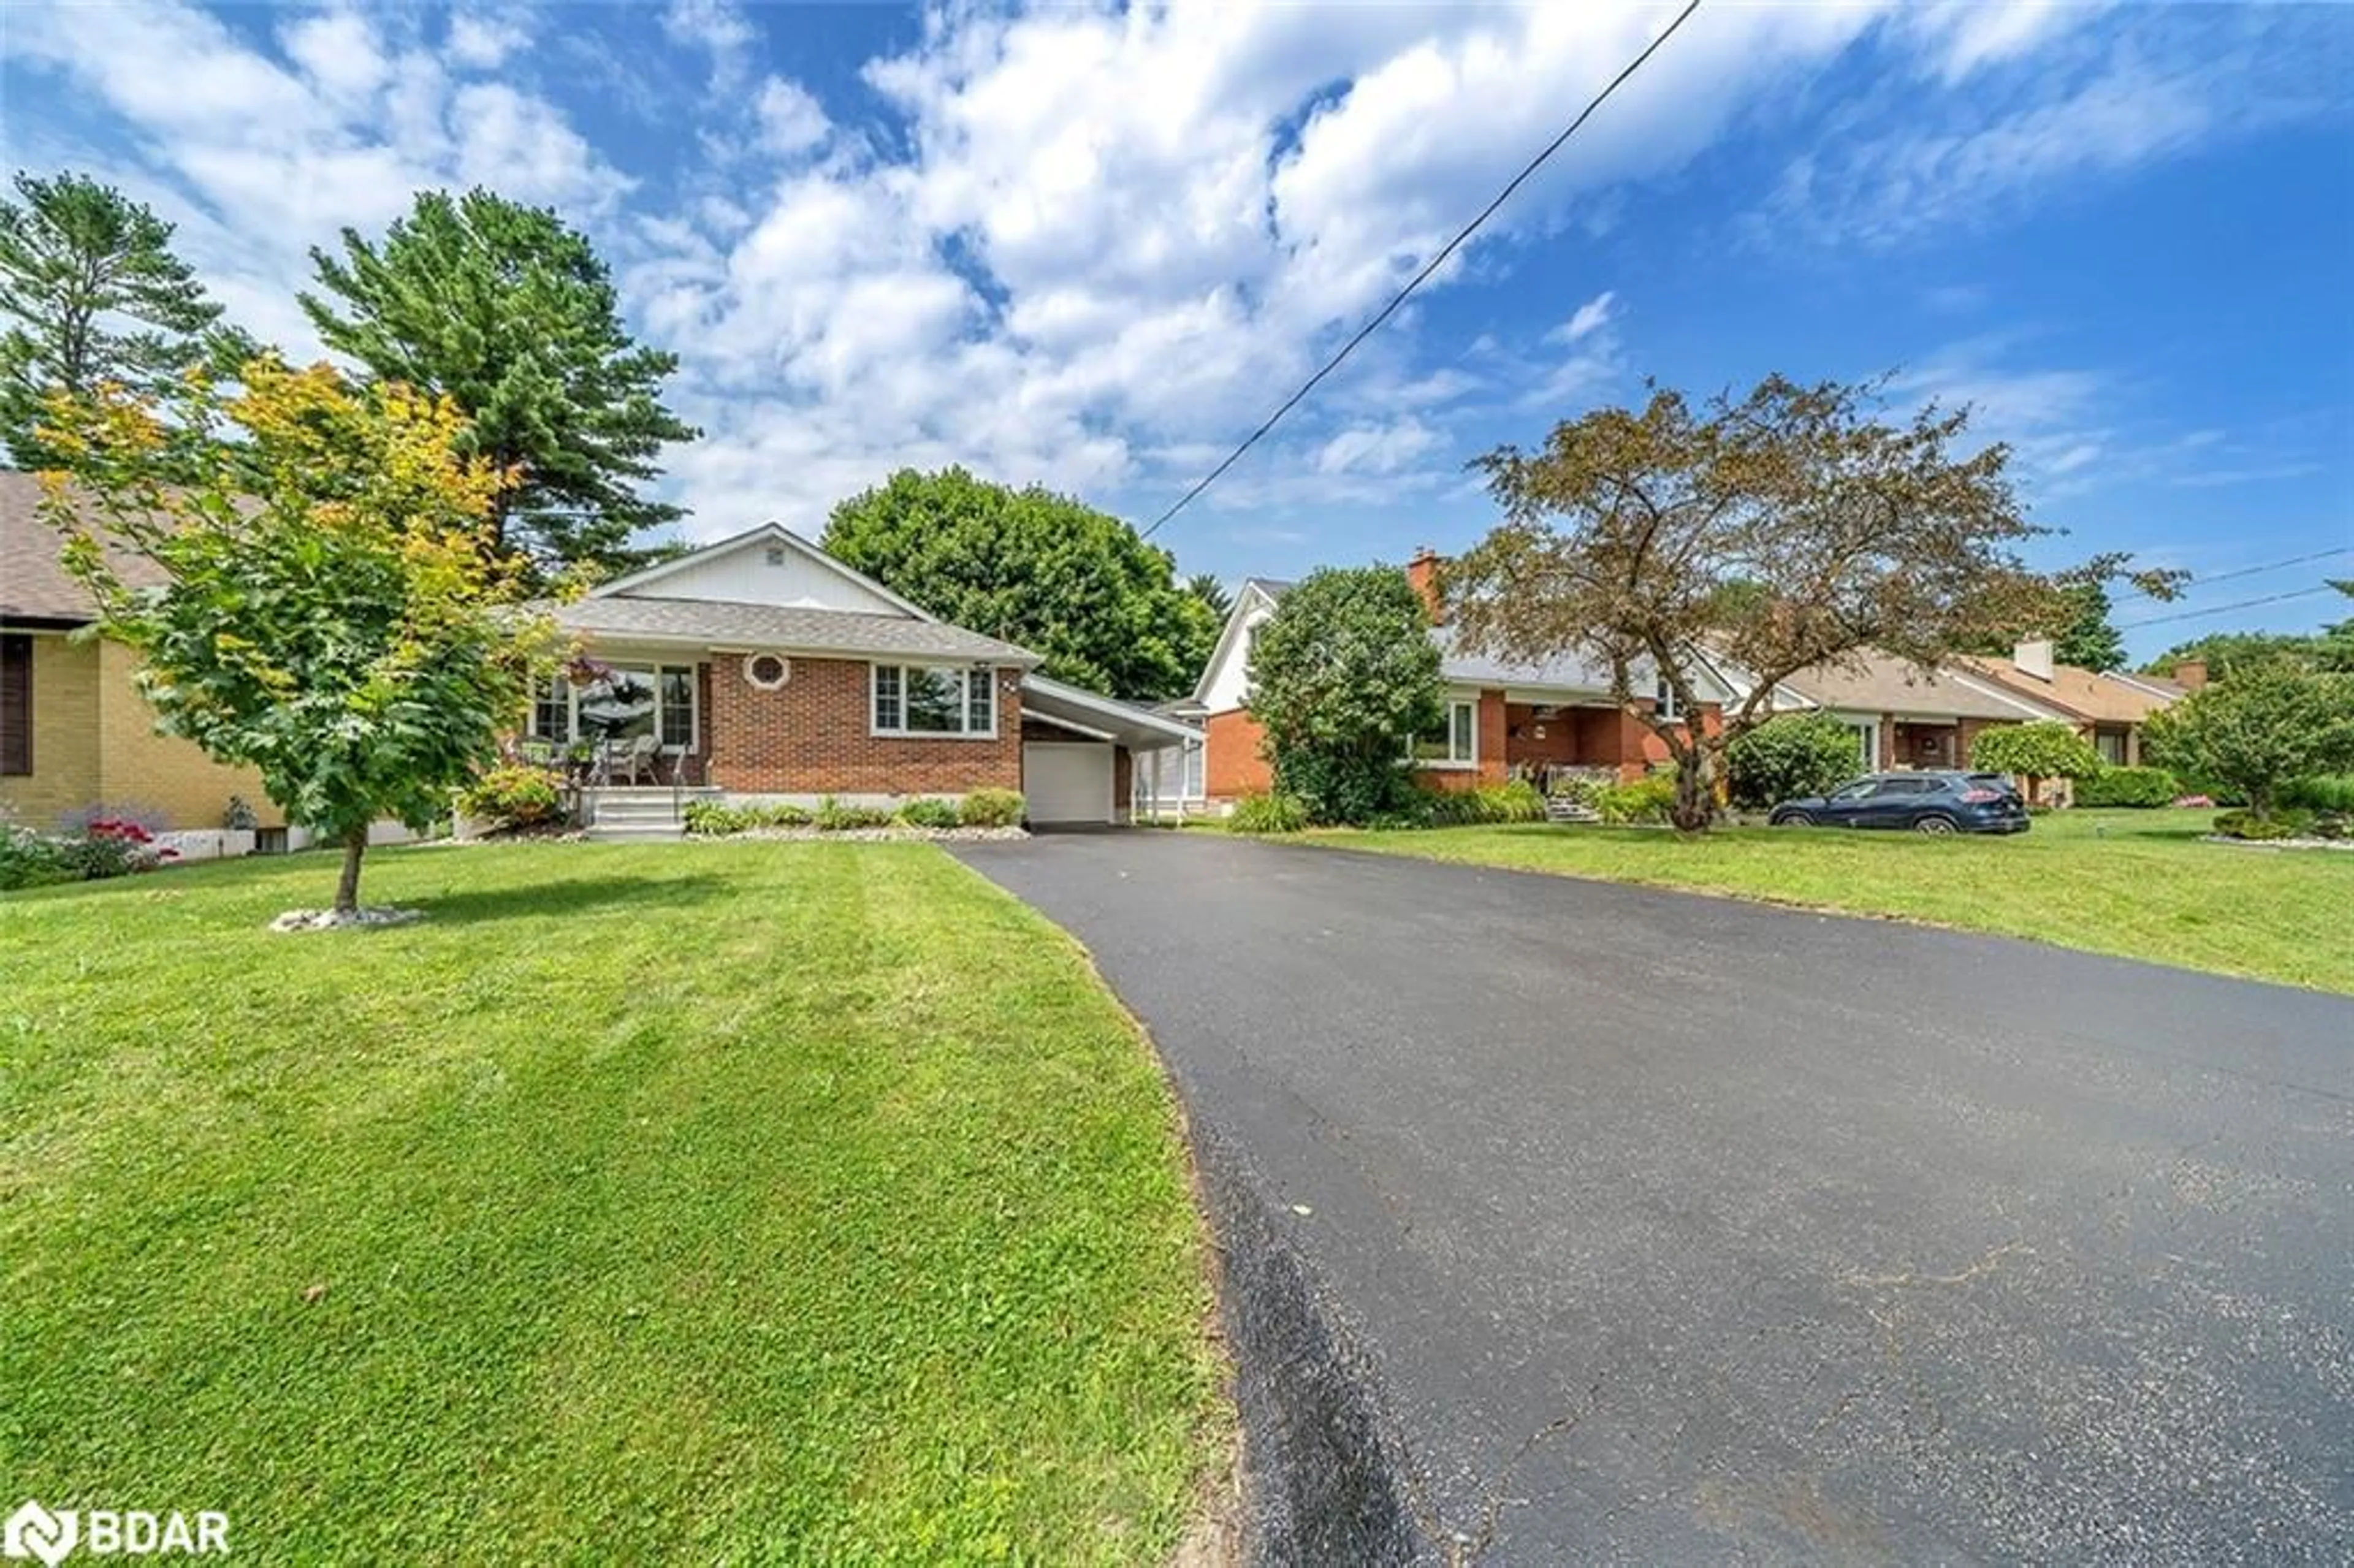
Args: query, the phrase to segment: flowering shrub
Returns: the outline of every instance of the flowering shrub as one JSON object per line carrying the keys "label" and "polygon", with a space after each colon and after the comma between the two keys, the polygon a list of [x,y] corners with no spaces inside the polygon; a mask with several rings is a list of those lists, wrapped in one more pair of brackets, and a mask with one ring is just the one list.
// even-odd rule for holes
{"label": "flowering shrub", "polygon": [[0,827],[0,890],[11,890],[67,882],[104,879],[152,870],[178,857],[176,851],[156,844],[154,834],[141,823],[124,818],[92,816],[75,832],[48,838],[20,828]]}
{"label": "flowering shrub", "polygon": [[563,801],[557,777],[546,769],[521,764],[502,764],[481,774],[464,793],[461,803],[467,816],[486,820],[503,828],[533,827],[553,821],[561,814]]}

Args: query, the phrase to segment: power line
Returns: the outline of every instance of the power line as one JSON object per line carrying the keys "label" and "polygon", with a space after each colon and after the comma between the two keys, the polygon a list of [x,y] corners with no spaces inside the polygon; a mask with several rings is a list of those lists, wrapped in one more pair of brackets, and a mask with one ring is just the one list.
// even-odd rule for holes
{"label": "power line", "polygon": [[1674,20],[1585,106],[1573,122],[1511,180],[1503,189],[1413,277],[1394,297],[1220,463],[1141,532],[1147,539],[1233,466],[1383,323],[1561,147],[1567,142],[1614,92],[1649,59],[1699,7],[1702,0],[1691,0]]}
{"label": "power line", "polygon": [[2231,611],[2306,598],[2336,591],[2330,585],[2324,585],[2253,599],[2205,609],[2183,611],[2122,623],[2116,628],[2119,631],[2226,613]]}
{"label": "power line", "polygon": [[[2190,579],[2181,586],[2186,592],[2215,583],[2264,574],[2291,567],[2347,555],[2354,554],[2354,546],[2341,546],[2280,561]],[[2114,606],[2158,597],[2147,593],[2137,592],[2123,596],[2113,601]]]}

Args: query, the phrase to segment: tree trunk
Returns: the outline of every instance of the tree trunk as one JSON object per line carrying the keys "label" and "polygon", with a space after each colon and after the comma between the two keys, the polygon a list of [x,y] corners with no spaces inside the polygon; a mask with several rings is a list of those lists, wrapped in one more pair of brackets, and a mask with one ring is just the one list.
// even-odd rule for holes
{"label": "tree trunk", "polygon": [[367,845],[367,829],[362,827],[349,832],[344,842],[345,854],[334,906],[337,914],[353,914],[358,908],[358,889],[363,858]]}
{"label": "tree trunk", "polygon": [[1680,832],[1705,832],[1712,821],[1714,811],[1713,793],[1705,752],[1695,750],[1677,759],[1676,798],[1670,815],[1672,824]]}

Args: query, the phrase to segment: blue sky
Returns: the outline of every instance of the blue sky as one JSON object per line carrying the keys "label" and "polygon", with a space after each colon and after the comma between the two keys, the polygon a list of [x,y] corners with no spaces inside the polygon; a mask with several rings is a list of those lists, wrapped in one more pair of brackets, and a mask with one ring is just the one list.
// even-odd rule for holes
{"label": "blue sky", "polygon": [[[666,487],[694,508],[696,537],[774,516],[814,535],[831,503],[907,463],[1048,483],[1141,521],[1159,514],[1349,333],[1673,14],[1659,5],[912,8],[737,5],[209,8],[168,3],[0,10],[0,135],[11,167],[93,169],[157,207],[238,320],[299,355],[317,352],[292,295],[340,226],[378,232],[420,186],[481,184],[563,210],[610,259],[638,331],[684,358],[673,400],[709,435],[673,455]],[[2211,577],[2354,543],[2354,12],[2323,5],[1709,4],[1642,74],[1308,407],[1159,535],[1188,570],[1269,575],[1470,542],[1493,520],[1465,461],[1658,379],[1705,391],[1778,369],[1799,377],[1893,374],[1894,398],[1970,400],[1985,436],[2011,442],[2036,515],[2071,531],[2038,550],[2046,565],[2115,547]],[[2138,653],[2211,628],[2311,626],[2340,610],[2312,597],[2131,631]],[[2311,588],[2351,556],[2217,583],[2175,606],[2124,606],[2120,621]]]}

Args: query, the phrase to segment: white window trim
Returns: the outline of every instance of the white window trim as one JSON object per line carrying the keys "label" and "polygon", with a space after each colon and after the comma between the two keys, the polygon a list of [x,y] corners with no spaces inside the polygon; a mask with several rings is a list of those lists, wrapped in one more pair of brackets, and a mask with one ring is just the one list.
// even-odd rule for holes
{"label": "white window trim", "polygon": [[1869,773],[1879,770],[1880,726],[1876,720],[1871,721],[1847,719],[1842,721],[1846,726],[1858,739],[1861,771]]}
{"label": "white window trim", "polygon": [[1664,723],[1681,723],[1683,715],[1674,690],[1664,675],[1656,679],[1654,699],[1654,716]]}
{"label": "white window trim", "polygon": [[1464,759],[1428,759],[1409,756],[1410,764],[1419,769],[1432,771],[1476,771],[1479,765],[1479,700],[1476,697],[1450,697],[1445,700],[1450,748],[1452,745],[1455,708],[1461,707],[1469,709],[1469,756]]}
{"label": "white window trim", "polygon": [[[663,730],[662,671],[668,670],[684,671],[689,681],[690,737],[685,747],[665,742],[659,748],[663,756],[702,754],[702,681],[699,664],[693,662],[681,663],[658,661],[643,663],[633,661],[618,662],[610,666],[618,670],[651,670],[653,673],[654,695],[653,733],[659,739]],[[578,711],[581,683],[561,674],[550,679],[562,681],[566,689],[566,736],[561,739],[541,743],[569,747],[583,744]],[[536,724],[541,692],[533,691],[531,722]],[[535,735],[525,736],[535,740],[543,740]]]}
{"label": "white window trim", "polygon": [[[1001,718],[996,667],[903,661],[875,661],[869,664],[869,733],[872,737],[934,741],[994,741],[999,737]],[[914,730],[904,727],[907,694],[906,672],[911,668],[960,673],[964,681],[960,709],[969,724],[972,694],[971,684],[976,679],[988,683],[990,726],[985,732],[969,729],[955,731]],[[877,723],[879,670],[888,668],[901,671],[899,699],[903,727],[887,728]]]}

